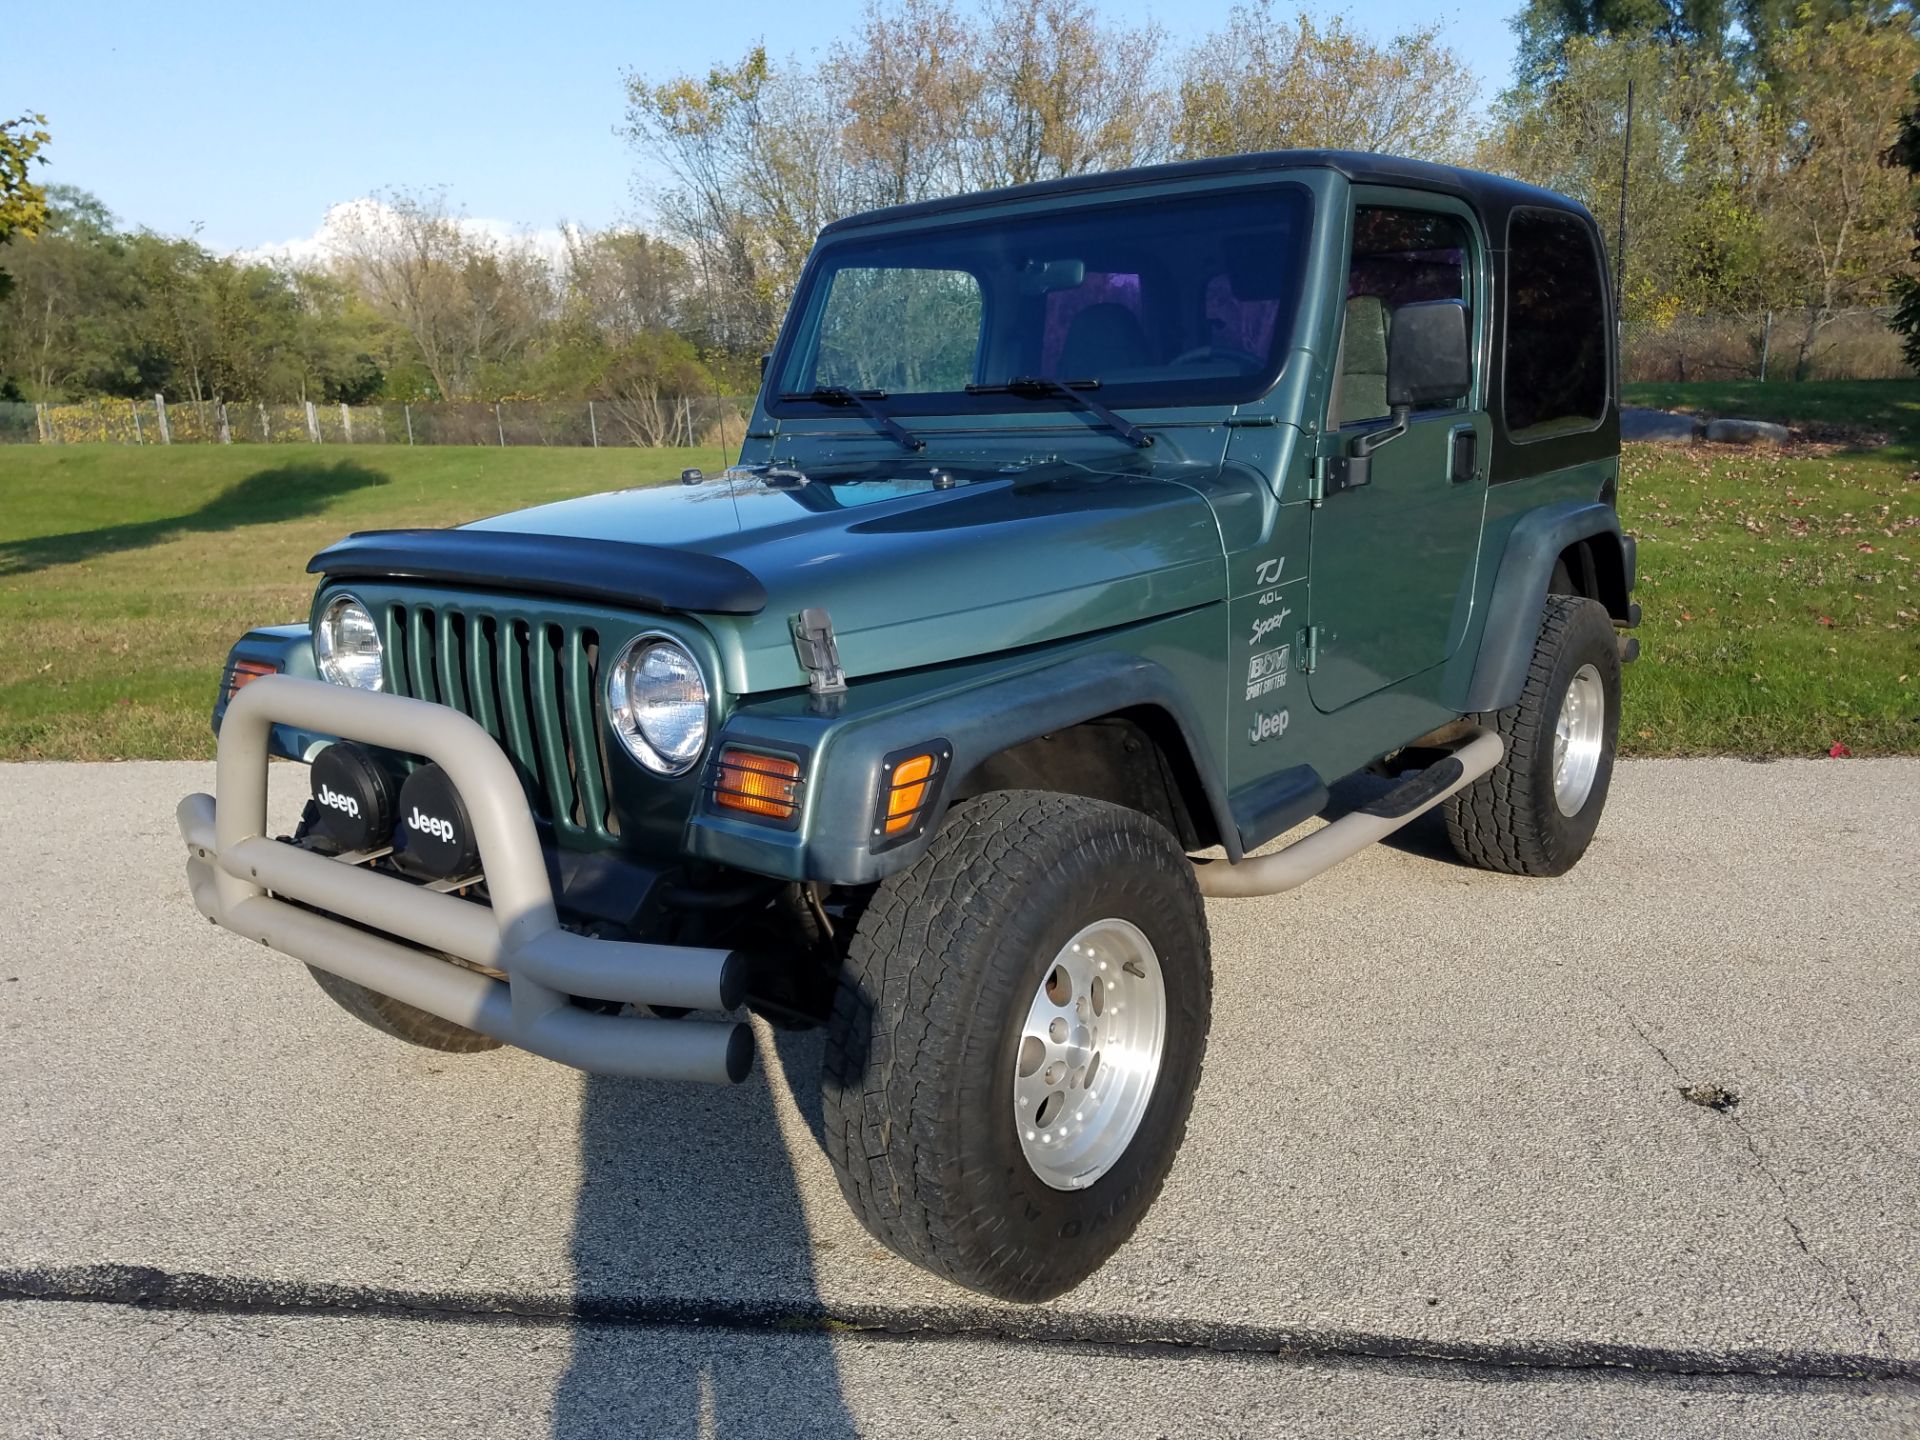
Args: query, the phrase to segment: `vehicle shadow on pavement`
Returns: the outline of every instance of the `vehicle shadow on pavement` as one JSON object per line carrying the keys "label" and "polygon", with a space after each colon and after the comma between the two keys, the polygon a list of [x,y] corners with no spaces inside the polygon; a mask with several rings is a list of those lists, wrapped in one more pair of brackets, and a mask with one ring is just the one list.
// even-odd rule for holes
{"label": "vehicle shadow on pavement", "polygon": [[[554,1392],[551,1433],[556,1440],[625,1436],[693,1437],[804,1436],[808,1440],[840,1440],[860,1433],[846,1407],[831,1338],[821,1326],[813,1247],[769,1078],[759,1072],[727,1089],[587,1076],[579,1140],[582,1168],[571,1246],[579,1313],[608,1318],[574,1325],[571,1361]],[[818,1092],[818,1036],[780,1033],[773,1054],[761,1053],[759,1066],[780,1065],[804,1107]],[[764,1309],[770,1296],[792,1309],[792,1326],[767,1325]],[[743,1309],[757,1313],[753,1328],[727,1328]],[[649,1316],[666,1322],[659,1330],[636,1331]]]}
{"label": "vehicle shadow on pavement", "polygon": [[188,534],[222,532],[253,525],[271,524],[320,514],[349,492],[389,484],[388,475],[350,461],[328,465],[299,461],[258,472],[232,485],[195,510],[184,514],[72,532],[0,542],[0,576],[15,576],[160,544]]}

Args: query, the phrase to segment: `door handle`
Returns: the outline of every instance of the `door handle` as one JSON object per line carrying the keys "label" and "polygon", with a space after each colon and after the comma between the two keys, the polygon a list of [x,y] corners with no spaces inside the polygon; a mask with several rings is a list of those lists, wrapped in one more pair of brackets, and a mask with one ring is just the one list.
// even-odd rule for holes
{"label": "door handle", "polygon": [[1449,452],[1449,481],[1454,484],[1466,483],[1475,479],[1478,473],[1479,439],[1477,428],[1471,424],[1455,425],[1450,433]]}

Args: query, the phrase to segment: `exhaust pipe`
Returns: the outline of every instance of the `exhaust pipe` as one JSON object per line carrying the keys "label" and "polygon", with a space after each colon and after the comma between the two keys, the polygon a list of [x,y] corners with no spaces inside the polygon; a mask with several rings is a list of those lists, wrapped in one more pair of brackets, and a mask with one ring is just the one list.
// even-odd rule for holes
{"label": "exhaust pipe", "polygon": [[1398,830],[1491,771],[1504,754],[1504,741],[1492,730],[1476,726],[1451,753],[1407,779],[1380,798],[1276,852],[1234,864],[1221,861],[1195,861],[1200,893],[1210,898],[1247,898],[1273,895],[1294,889],[1374,842]]}

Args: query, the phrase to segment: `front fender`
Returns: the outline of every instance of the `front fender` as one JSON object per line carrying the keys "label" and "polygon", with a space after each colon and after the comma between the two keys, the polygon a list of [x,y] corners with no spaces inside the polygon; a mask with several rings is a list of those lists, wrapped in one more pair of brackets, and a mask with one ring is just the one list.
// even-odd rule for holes
{"label": "front fender", "polygon": [[[309,624],[292,624],[288,625],[256,627],[247,631],[228,653],[211,717],[212,729],[217,737],[227,708],[234,694],[236,666],[243,661],[270,666],[274,672],[307,679],[318,679]],[[274,756],[305,762],[335,738],[278,723],[271,728],[268,751]]]}
{"label": "front fender", "polygon": [[[850,710],[842,716],[737,711],[713,745],[715,755],[728,743],[758,745],[802,756],[807,775],[805,812],[791,832],[698,809],[689,822],[685,848],[690,855],[781,878],[851,885],[870,883],[907,868],[927,850],[951,800],[952,782],[1004,749],[1089,720],[1136,707],[1157,707],[1171,717],[1194,765],[1220,833],[1237,838],[1216,764],[1177,678],[1153,659],[1110,650],[1077,656],[1010,675],[1003,673],[931,691],[910,688],[871,708]],[[880,805],[885,758],[939,741],[952,752],[933,808],[915,840],[874,852],[873,820]]]}
{"label": "front fender", "polygon": [[1623,535],[1615,508],[1597,501],[1567,501],[1540,507],[1521,516],[1509,533],[1488,601],[1477,656],[1463,689],[1449,697],[1448,704],[1463,713],[1496,711],[1516,703],[1521,694],[1556,561],[1567,548],[1584,540],[1598,551],[1597,568],[1605,577],[1602,597],[1616,620],[1626,623],[1632,614],[1627,600],[1635,582],[1635,545]]}

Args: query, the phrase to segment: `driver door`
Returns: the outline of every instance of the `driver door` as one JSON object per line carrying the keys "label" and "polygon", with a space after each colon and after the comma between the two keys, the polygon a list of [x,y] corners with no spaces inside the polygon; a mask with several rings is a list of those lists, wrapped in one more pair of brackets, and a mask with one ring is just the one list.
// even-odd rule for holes
{"label": "driver door", "polygon": [[1334,711],[1444,662],[1461,642],[1466,628],[1485,501],[1490,419],[1480,406],[1482,346],[1471,339],[1485,333],[1484,254],[1470,212],[1437,196],[1376,202],[1360,192],[1352,219],[1344,322],[1321,451],[1326,458],[1348,454],[1356,437],[1390,429],[1386,371],[1395,311],[1404,304],[1458,299],[1468,306],[1470,351],[1477,359],[1470,394],[1412,412],[1406,432],[1371,453],[1368,483],[1348,489],[1329,487],[1312,518],[1310,620],[1314,628],[1309,693],[1317,710]]}

